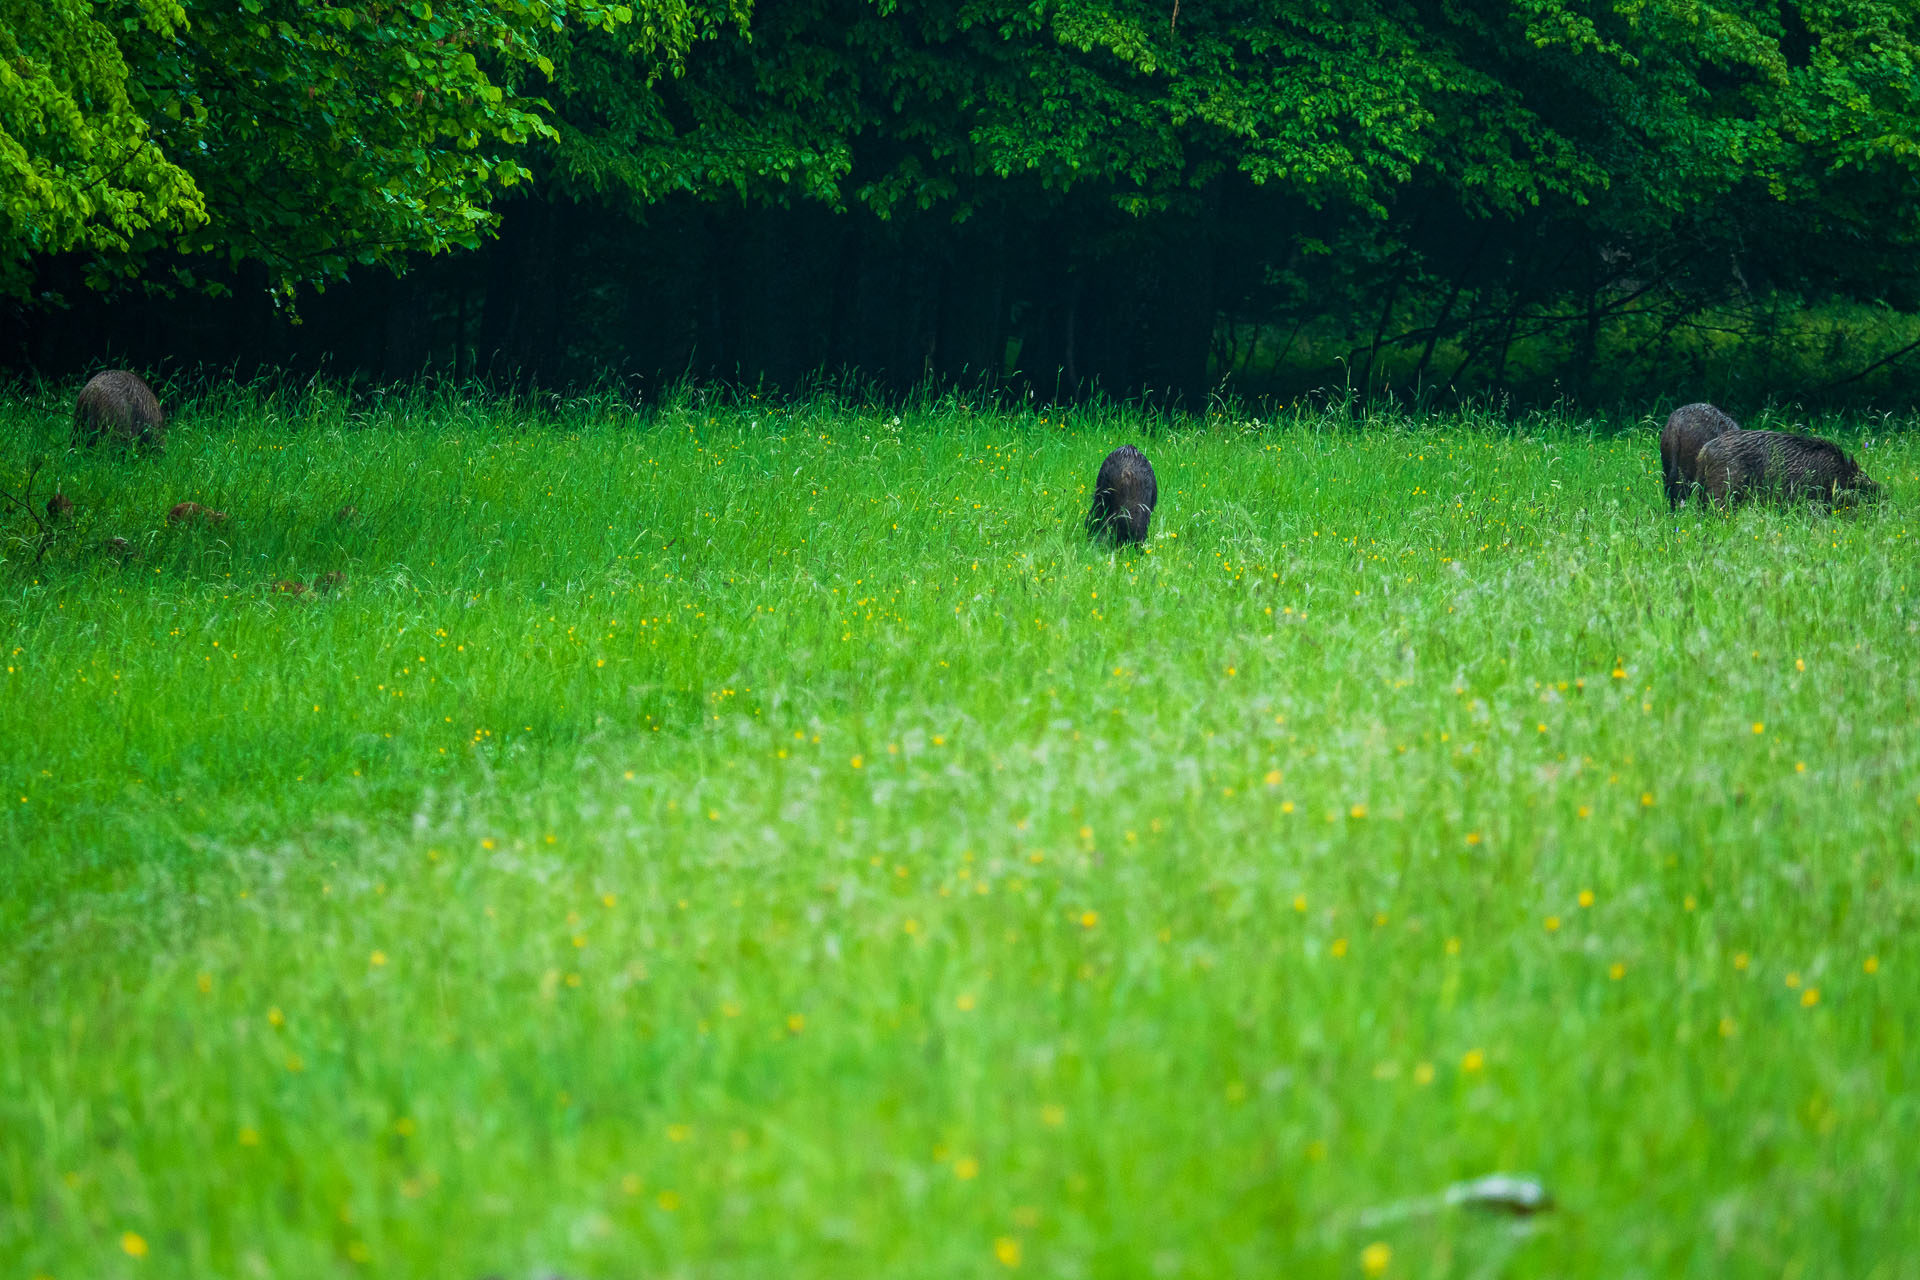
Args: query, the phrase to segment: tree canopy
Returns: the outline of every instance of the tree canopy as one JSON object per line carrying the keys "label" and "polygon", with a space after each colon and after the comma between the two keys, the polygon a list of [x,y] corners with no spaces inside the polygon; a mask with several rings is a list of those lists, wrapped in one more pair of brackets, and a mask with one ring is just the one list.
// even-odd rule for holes
{"label": "tree canopy", "polygon": [[[1423,372],[1450,343],[1462,369],[1530,332],[1561,332],[1588,355],[1604,327],[1634,315],[1660,326],[1732,297],[1847,295],[1920,310],[1920,7],[1895,0],[1216,0],[652,0],[469,0],[304,4],[289,0],[0,0],[1,285],[23,293],[49,260],[84,261],[93,279],[229,281],[243,265],[283,287],[487,243],[509,187],[528,195],[529,235],[603,236],[618,256],[703,207],[716,218],[774,209],[814,248],[856,226],[978,278],[968,254],[995,256],[1019,277],[979,305],[1000,315],[969,358],[1008,338],[1067,364],[1102,342],[1076,328],[1095,310],[1137,349],[1183,346],[1188,376],[1220,326],[1344,310],[1367,341],[1366,364],[1397,344],[1418,351]],[[514,259],[529,251],[512,237],[488,253]]]}
{"label": "tree canopy", "polygon": [[682,55],[697,33],[699,16],[681,0],[650,0],[643,10],[591,0],[377,0],[360,3],[308,3],[303,0],[127,0],[0,0],[0,170],[9,178],[0,266],[16,290],[34,257],[86,250],[99,283],[140,271],[157,250],[179,259],[261,264],[275,282],[327,279],[354,264],[403,262],[405,255],[476,245],[493,195],[526,177],[530,149],[556,138],[550,107],[538,94],[570,39],[585,31],[616,39],[630,60],[672,60]]}

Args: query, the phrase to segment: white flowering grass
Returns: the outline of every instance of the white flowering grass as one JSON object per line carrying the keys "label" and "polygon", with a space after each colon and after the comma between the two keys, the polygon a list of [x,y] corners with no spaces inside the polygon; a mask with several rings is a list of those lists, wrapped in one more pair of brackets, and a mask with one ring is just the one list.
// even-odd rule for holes
{"label": "white flowering grass", "polygon": [[[39,451],[77,511],[37,569],[6,551],[0,729],[0,1260],[17,1276],[1059,1276],[1854,1274],[1903,1266],[1917,1239],[1920,695],[1919,447],[1886,423],[1828,423],[1888,490],[1873,510],[1668,514],[1650,423],[1295,414],[1163,421],[1115,409],[1005,415],[949,401],[900,415],[848,405],[679,404],[641,416],[590,400],[543,412],[427,396],[371,405],[238,394],[182,404],[163,460],[62,456],[64,406],[50,393],[0,403],[5,484]],[[1146,449],[1161,479],[1150,551],[1090,550],[1080,526],[1100,457],[1128,440]],[[1499,1170],[1538,1173],[1558,1207],[1522,1225],[1444,1204],[1449,1183]],[[190,499],[231,514],[220,529],[165,527],[166,509]],[[343,593],[275,591],[338,570]]]}

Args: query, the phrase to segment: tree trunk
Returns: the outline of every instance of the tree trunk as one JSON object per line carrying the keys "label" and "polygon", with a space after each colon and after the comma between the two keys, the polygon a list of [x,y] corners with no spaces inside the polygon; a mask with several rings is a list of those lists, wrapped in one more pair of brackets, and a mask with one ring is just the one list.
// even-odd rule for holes
{"label": "tree trunk", "polygon": [[1455,276],[1449,292],[1428,336],[1415,372],[1416,383],[1423,379],[1453,309],[1491,234],[1490,226],[1478,239],[1468,255],[1460,272]]}
{"label": "tree trunk", "polygon": [[1216,287],[1215,197],[1209,194],[1207,206],[1198,218],[1175,220],[1167,229],[1157,286],[1148,301],[1145,348],[1133,362],[1133,376],[1148,390],[1158,391],[1174,404],[1204,405],[1210,387],[1209,358],[1219,318]]}
{"label": "tree trunk", "polygon": [[527,198],[505,206],[500,237],[492,246],[481,326],[480,362],[494,375],[521,384],[556,380],[555,357],[560,348],[557,258],[560,223],[557,206],[542,198]]}

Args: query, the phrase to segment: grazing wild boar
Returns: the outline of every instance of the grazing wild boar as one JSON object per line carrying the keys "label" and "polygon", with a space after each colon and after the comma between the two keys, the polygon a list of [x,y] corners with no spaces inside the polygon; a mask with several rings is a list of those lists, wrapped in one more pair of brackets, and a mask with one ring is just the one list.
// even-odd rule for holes
{"label": "grazing wild boar", "polygon": [[158,453],[164,451],[166,424],[165,416],[153,392],[139,376],[127,370],[109,370],[96,375],[85,384],[76,401],[74,420],[75,443],[82,446],[89,446],[103,439],[125,446],[137,446]]}
{"label": "grazing wild boar", "polygon": [[45,506],[48,522],[56,522],[72,512],[75,504],[62,492],[55,492],[48,500]]}
{"label": "grazing wild boar", "polygon": [[174,505],[167,513],[166,520],[168,524],[183,524],[198,521],[211,525],[221,525],[229,518],[225,512],[214,510],[196,502],[188,501]]}
{"label": "grazing wild boar", "polygon": [[1824,439],[1781,432],[1741,430],[1714,438],[1701,449],[1697,458],[1700,481],[1710,500],[1724,507],[1747,498],[1783,500],[1814,499],[1831,504],[1875,499],[1880,486],[1863,472],[1855,460],[1836,444]]}
{"label": "grazing wild boar", "polygon": [[1098,473],[1092,506],[1087,519],[1088,535],[1095,540],[1106,540],[1117,544],[1144,543],[1148,536],[1149,523],[1157,497],[1156,479],[1148,459],[1135,447],[1126,444],[1107,455]]}
{"label": "grazing wild boar", "polygon": [[1677,408],[1669,417],[1660,435],[1661,466],[1670,509],[1677,509],[1701,480],[1698,468],[1698,455],[1706,443],[1724,434],[1742,430],[1737,422],[1715,406],[1705,403],[1694,403]]}

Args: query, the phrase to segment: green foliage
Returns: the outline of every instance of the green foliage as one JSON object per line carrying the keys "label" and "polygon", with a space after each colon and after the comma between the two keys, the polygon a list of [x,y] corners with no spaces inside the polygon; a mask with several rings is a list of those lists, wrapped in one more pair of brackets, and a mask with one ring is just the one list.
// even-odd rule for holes
{"label": "green foliage", "polygon": [[209,257],[227,267],[258,263],[276,285],[335,277],[358,263],[403,263],[407,255],[474,246],[491,219],[485,208],[494,193],[525,178],[528,145],[554,133],[538,88],[580,32],[620,38],[636,58],[671,62],[694,35],[693,17],[682,0],[663,0],[641,9],[591,0],[415,0],[348,5],[281,0],[173,4],[150,0],[124,8],[79,0],[13,0],[0,91],[16,130],[0,134],[0,159],[24,179],[0,226],[18,289],[21,266],[46,254],[86,249],[100,272],[141,273],[155,251]]}
{"label": "green foliage", "polygon": [[189,11],[189,40],[150,44],[139,51],[138,98],[168,152],[179,155],[208,197],[212,217],[180,247],[265,265],[275,281],[323,279],[358,263],[401,261],[406,253],[433,253],[477,244],[491,193],[527,176],[518,156],[529,141],[552,133],[540,102],[525,85],[529,74],[549,74],[569,28],[613,29],[630,10],[598,3],[468,2],[314,5],[292,0],[245,0],[241,5],[209,5]]}
{"label": "green foliage", "polygon": [[[823,86],[810,80],[790,87],[812,108],[795,110],[795,99],[743,81],[737,66],[728,73],[688,75],[683,62],[666,67],[622,42],[603,39],[577,42],[560,74],[561,115],[552,148],[552,169],[563,191],[608,197],[639,213],[663,199],[688,193],[705,198],[775,192],[832,199],[849,162],[844,117],[818,108]],[[727,0],[687,11],[679,46],[693,50],[699,40],[731,32],[733,38],[700,45],[697,57],[736,62],[755,53],[748,27],[750,8],[743,0]],[[758,40],[779,58],[780,34],[761,28]],[[797,56],[790,48],[785,54],[818,75],[826,59]]]}
{"label": "green foliage", "polygon": [[659,82],[605,65],[582,66],[568,83],[560,155],[563,170],[597,188],[617,186],[643,201],[672,190],[786,192],[837,200],[851,174],[857,197],[880,211],[954,203],[966,212],[998,181],[1021,179],[1052,193],[1104,182],[1135,213],[1160,207],[1173,195],[1233,172],[1326,200],[1377,210],[1422,167],[1445,166],[1472,197],[1501,208],[1598,182],[1602,175],[1542,128],[1497,81],[1463,62],[1460,51],[1388,5],[1348,4],[1337,17],[1297,0],[1196,7],[1178,24],[1146,5],[963,3],[873,5],[860,0],[810,0],[757,13],[749,41],[723,41],[697,51],[683,80]]}
{"label": "green foliage", "polygon": [[[1654,311],[1628,311],[1613,319],[1594,348],[1589,393],[1600,403],[1674,405],[1694,400],[1712,401],[1740,417],[1772,407],[1811,412],[1839,404],[1912,405],[1914,381],[1906,363],[1920,350],[1920,318],[1867,304],[1830,301],[1811,306],[1776,297],[1749,308],[1707,307],[1677,322]],[[1515,335],[1497,386],[1486,368],[1469,369],[1450,385],[1439,381],[1461,364],[1467,350],[1457,336],[1440,340],[1426,369],[1419,368],[1420,346],[1406,343],[1382,351],[1369,373],[1372,389],[1403,397],[1454,391],[1470,397],[1504,396],[1525,404],[1551,403],[1572,393],[1566,375],[1576,355],[1568,339],[1579,315],[1538,316],[1539,323]],[[1357,347],[1363,352],[1369,337],[1336,318],[1294,329],[1270,325],[1232,325],[1221,335],[1219,373],[1243,394],[1288,397],[1362,381],[1353,370]]]}
{"label": "green foliage", "polygon": [[[0,1253],[20,1276],[890,1276],[1311,1276],[1462,1277],[1871,1275],[1911,1249],[1920,995],[1920,738],[1913,733],[1920,432],[1830,423],[1889,490],[1876,510],[1666,512],[1650,422],[1290,413],[1163,420],[1123,411],[984,413],[958,399],[902,412],[686,397],[650,416],[586,398],[546,415],[502,402],[239,393],[179,403],[168,455],[136,467],[92,454],[59,463],[79,535],[38,566],[0,566],[0,1233]],[[1092,550],[1079,529],[1098,457],[1125,439],[1144,443],[1161,477],[1149,551]],[[1444,1187],[1497,1169],[1537,1172],[1560,1207],[1525,1223],[1443,1206]],[[61,396],[0,400],[0,458],[59,451]],[[231,512],[221,529],[163,524],[183,498]],[[349,586],[321,599],[272,589],[338,569]],[[139,560],[96,550],[125,535]]]}
{"label": "green foliage", "polygon": [[[190,177],[150,134],[150,121],[129,95],[129,71],[112,29],[89,0],[0,0],[0,294],[23,290],[35,259],[78,249],[105,255],[124,254],[157,231],[177,232],[206,221],[205,201]],[[185,21],[184,10],[170,0],[140,0],[126,6],[125,26],[160,40],[171,40]]]}
{"label": "green foliage", "polygon": [[1507,209],[1551,191],[1572,191],[1599,178],[1597,170],[1578,164],[1503,85],[1474,66],[1444,17],[1421,19],[1401,6],[1352,2],[1335,11],[1297,0],[1247,0],[1225,6],[1195,5],[1175,19],[1158,5],[1062,4],[1051,10],[1045,33],[1051,70],[1030,80],[1008,76],[989,95],[977,133],[989,168],[998,173],[1032,172],[1055,186],[1108,177],[1124,181],[1126,207],[1144,211],[1159,192],[1238,172],[1257,184],[1274,183],[1318,203],[1331,202],[1378,214],[1421,170],[1449,172],[1456,196]]}
{"label": "green foliage", "polygon": [[[96,276],[288,286],[479,244],[495,226],[498,193],[531,179],[541,197],[601,206],[566,223],[572,236],[634,242],[694,204],[812,201],[843,217],[833,271],[837,314],[849,315],[866,216],[907,223],[933,276],[899,283],[945,315],[928,333],[974,322],[962,366],[998,368],[1014,328],[1038,383],[1112,381],[1198,388],[1215,324],[1349,323],[1367,379],[1405,345],[1423,379],[1503,384],[1515,343],[1558,329],[1571,385],[1589,388],[1610,326],[1670,326],[1774,296],[1920,307],[1920,9],[1887,0],[1476,0],[1434,6],[1375,0],[1232,0],[1187,6],[1147,0],[798,0],[756,10],[745,0],[654,0],[637,8],[594,0],[449,0],[346,4],[0,0],[20,8],[0,86],[10,108],[0,158],[13,175],[0,242],[15,293],[52,254],[85,253]],[[1036,260],[962,305],[949,287],[1011,245]],[[531,231],[520,291],[554,291],[552,221]],[[1104,335],[1071,331],[1095,311],[1110,318]],[[499,340],[511,302],[499,301],[487,333]],[[1114,352],[1171,351],[1160,365]]]}
{"label": "green foliage", "polygon": [[1912,74],[1917,19],[1903,7],[1868,3],[1811,7],[1800,16],[1813,52],[1790,62],[1778,5],[1657,0],[1593,8],[1560,0],[1492,0],[1434,9],[1352,0],[1334,7],[1297,0],[1247,0],[1189,7],[1068,0],[1033,6],[1002,0],[944,0],[874,5],[861,0],[808,0],[759,12],[748,34],[698,49],[683,80],[628,73],[597,54],[568,81],[561,160],[594,187],[621,186],[643,201],[670,191],[761,185],[834,199],[857,154],[869,170],[857,193],[878,208],[946,201],[988,179],[1030,178],[1049,191],[1102,182],[1136,212],[1228,173],[1378,215],[1410,184],[1427,184],[1478,213],[1514,214],[1554,197],[1580,206],[1611,192],[1640,220],[1669,218],[1757,181],[1779,200],[1807,200],[1825,175],[1909,165],[1920,103]]}

